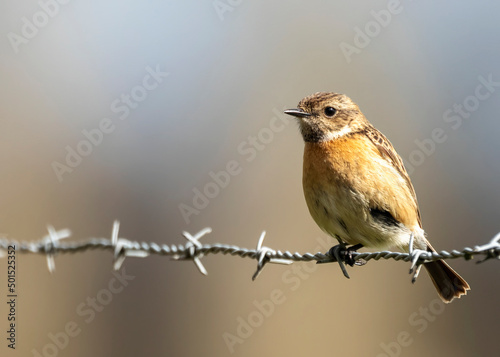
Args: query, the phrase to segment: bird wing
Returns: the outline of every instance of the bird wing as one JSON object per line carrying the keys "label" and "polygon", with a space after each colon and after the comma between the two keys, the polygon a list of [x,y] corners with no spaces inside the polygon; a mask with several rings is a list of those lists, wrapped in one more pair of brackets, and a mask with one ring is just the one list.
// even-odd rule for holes
{"label": "bird wing", "polygon": [[422,229],[421,215],[418,206],[417,199],[415,191],[408,174],[404,166],[403,162],[401,158],[397,153],[393,146],[390,142],[382,133],[372,126],[370,126],[363,132],[377,148],[383,158],[390,162],[405,180],[410,191],[415,201],[417,212],[417,216],[419,225]]}

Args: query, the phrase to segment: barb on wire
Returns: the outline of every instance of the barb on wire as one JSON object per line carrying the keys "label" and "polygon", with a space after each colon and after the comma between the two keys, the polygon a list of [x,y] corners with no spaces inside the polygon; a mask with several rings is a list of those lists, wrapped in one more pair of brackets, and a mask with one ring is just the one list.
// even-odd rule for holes
{"label": "barb on wire", "polygon": [[481,252],[486,252],[485,254],[485,258],[482,260],[477,262],[478,264],[490,259],[500,259],[500,254],[499,250],[500,242],[500,233],[498,233],[490,242],[484,245],[475,247],[474,251]]}
{"label": "barb on wire", "polygon": [[71,231],[67,229],[56,231],[52,225],[48,225],[47,229],[48,229],[49,234],[41,239],[43,243],[44,243],[48,269],[51,274],[55,271],[55,263],[54,259],[55,253],[56,248],[60,240],[70,237]]}
{"label": "barb on wire", "polygon": [[422,261],[419,262],[420,257],[424,254],[428,252],[427,251],[419,249],[415,249],[413,244],[414,242],[414,236],[413,231],[410,236],[409,245],[409,255],[411,258],[411,264],[409,273],[411,274],[413,273],[412,279],[412,283],[415,283],[417,279],[421,269],[422,265]]}
{"label": "barb on wire", "polygon": [[[224,244],[202,244],[199,239],[211,232],[211,228],[206,228],[193,235],[187,232],[183,232],[183,236],[188,242],[184,245],[171,245],[133,241],[119,237],[119,221],[114,221],[111,238],[92,238],[78,242],[63,240],[71,236],[70,230],[66,229],[56,231],[54,227],[48,226],[48,234],[38,241],[30,242],[22,242],[6,239],[0,239],[0,252],[7,250],[9,246],[15,246],[16,251],[23,253],[41,254],[46,255],[48,268],[51,273],[55,271],[54,257],[58,253],[74,253],[94,249],[109,250],[113,251],[113,268],[118,271],[127,257],[139,257],[144,258],[150,255],[157,255],[170,256],[175,260],[192,260],[202,274],[207,275],[207,271],[201,262],[201,258],[208,254],[226,254],[257,260],[257,269],[251,278],[255,281],[267,263],[282,264],[288,264],[301,261],[314,261],[322,263],[338,261],[329,253],[292,253],[288,251],[283,252],[264,246],[265,231],[261,234],[255,250]],[[500,232],[489,243],[471,248],[466,247],[459,251],[455,250],[436,252],[429,252],[413,248],[413,234],[410,238],[409,253],[404,253],[387,251],[375,252],[350,252],[349,258],[356,262],[366,262],[370,260],[391,259],[400,260],[411,263],[410,273],[415,272],[411,281],[415,281],[423,263],[444,259],[456,259],[461,258],[469,260],[476,256],[483,256],[477,263],[482,263],[487,260],[494,259],[500,260]]]}
{"label": "barb on wire", "polygon": [[119,270],[124,262],[126,257],[138,257],[143,258],[148,256],[150,254],[146,251],[140,250],[132,250],[133,246],[132,242],[122,238],[118,238],[119,226],[119,222],[115,220],[113,224],[111,239],[111,243],[114,247],[114,253],[113,266],[114,270]]}
{"label": "barb on wire", "polygon": [[196,248],[201,248],[202,246],[198,240],[206,234],[211,233],[211,228],[207,227],[202,230],[193,236],[189,233],[185,231],[181,234],[189,241],[185,246],[186,250],[183,255],[179,254],[174,254],[173,257],[174,260],[188,260],[192,259],[199,271],[204,275],[208,275],[207,271],[203,265],[200,260],[203,256],[204,253],[196,252]]}
{"label": "barb on wire", "polygon": [[267,232],[263,231],[259,239],[256,250],[256,253],[258,261],[257,269],[252,278],[253,281],[259,276],[263,269],[266,263],[272,263],[279,264],[288,265],[294,262],[288,259],[272,258],[270,256],[277,253],[275,251],[268,247],[263,246],[263,243],[266,233]]}

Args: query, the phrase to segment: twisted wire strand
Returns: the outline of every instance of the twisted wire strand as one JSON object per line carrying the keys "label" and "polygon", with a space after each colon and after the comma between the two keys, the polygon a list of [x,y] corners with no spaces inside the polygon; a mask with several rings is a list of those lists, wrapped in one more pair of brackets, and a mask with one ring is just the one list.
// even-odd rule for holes
{"label": "twisted wire strand", "polygon": [[[10,246],[15,246],[16,252],[46,255],[50,271],[56,269],[53,262],[54,256],[58,253],[77,253],[89,250],[110,250],[114,252],[115,263],[114,268],[119,269],[126,257],[145,257],[151,255],[169,256],[177,260],[193,260],[202,274],[207,274],[200,260],[204,255],[217,254],[236,256],[258,260],[258,264],[254,279],[259,275],[266,263],[289,264],[293,262],[303,262],[314,261],[322,263],[337,261],[328,253],[302,253],[276,250],[263,246],[265,232],[261,235],[256,249],[251,249],[225,244],[216,243],[212,244],[201,244],[198,239],[211,232],[211,228],[205,228],[193,236],[187,232],[183,232],[183,236],[189,241],[185,244],[160,244],[153,242],[141,242],[118,238],[119,223],[115,220],[111,239],[105,238],[90,238],[86,240],[72,242],[62,240],[70,236],[69,230],[56,231],[49,226],[49,234],[38,241],[31,242],[11,240],[4,238],[0,239],[0,253],[8,250]],[[373,252],[352,252],[351,257],[356,262],[385,259],[383,260],[393,259],[397,261],[411,262],[418,253],[417,265],[436,260],[461,258],[469,260],[476,256],[484,256],[480,262],[491,259],[500,259],[500,232],[489,243],[473,248],[465,247],[460,251],[456,250],[435,252],[426,252],[419,250],[413,250],[409,253],[387,251]]]}
{"label": "twisted wire strand", "polygon": [[[30,242],[19,242],[15,240],[0,239],[0,249],[7,250],[8,246],[16,245],[16,252],[37,254],[58,253],[77,253],[89,250],[114,250],[115,246],[110,239],[102,238],[90,238],[90,239],[78,242],[63,242],[56,245],[52,246],[40,241]],[[186,245],[176,245],[158,244],[154,242],[145,242],[129,241],[130,246],[127,249],[131,251],[141,251],[156,255],[171,256],[186,254],[190,247]],[[219,243],[205,244],[200,248],[196,248],[194,255],[200,254],[220,254],[255,259],[259,254],[259,250]],[[439,252],[430,253],[430,251],[420,257],[427,262],[445,259],[450,259],[465,258],[467,261],[476,255],[487,255],[492,253],[491,250],[498,255],[500,255],[500,247],[489,249],[473,249],[465,246],[461,251],[453,250],[450,252],[444,250]],[[315,253],[302,253],[286,251],[278,251],[269,252],[265,255],[269,258],[284,259],[296,262],[305,261],[323,261],[331,258],[327,254],[319,252]],[[354,260],[362,259],[366,261],[373,260],[387,259],[401,260],[408,262],[411,257],[409,253],[386,251],[378,252],[352,252],[352,256]]]}

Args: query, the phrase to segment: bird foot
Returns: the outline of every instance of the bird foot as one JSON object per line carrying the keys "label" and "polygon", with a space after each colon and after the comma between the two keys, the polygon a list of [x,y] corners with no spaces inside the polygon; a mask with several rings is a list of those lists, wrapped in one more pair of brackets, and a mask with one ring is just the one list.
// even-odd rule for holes
{"label": "bird foot", "polygon": [[363,247],[363,244],[358,244],[348,247],[343,243],[341,243],[335,246],[334,246],[328,251],[327,255],[329,255],[330,259],[323,261],[318,261],[317,264],[333,262],[338,262],[344,276],[349,279],[350,277],[345,267],[344,262],[350,266],[359,265],[363,265],[367,262],[361,259],[355,261],[352,253]]}

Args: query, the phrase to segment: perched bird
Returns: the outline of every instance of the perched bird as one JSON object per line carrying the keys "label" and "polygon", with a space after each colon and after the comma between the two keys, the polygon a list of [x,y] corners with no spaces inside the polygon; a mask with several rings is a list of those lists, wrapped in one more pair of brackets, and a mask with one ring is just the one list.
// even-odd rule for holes
{"label": "perched bird", "polygon": [[[305,143],[303,163],[303,188],[306,201],[310,214],[321,229],[338,240],[340,245],[354,245],[356,249],[362,246],[370,248],[383,249],[394,246],[408,253],[410,236],[413,235],[414,242],[413,247],[430,252],[435,252],[425,235],[415,192],[402,160],[386,137],[371,125],[355,103],[348,97],[342,94],[320,92],[304,98],[300,102],[297,109],[285,110],[285,113],[298,118],[301,133]],[[443,260],[423,264],[430,276],[442,300],[447,303],[460,296],[465,295],[470,288],[466,281],[459,275]]]}

